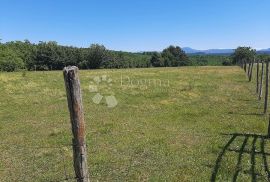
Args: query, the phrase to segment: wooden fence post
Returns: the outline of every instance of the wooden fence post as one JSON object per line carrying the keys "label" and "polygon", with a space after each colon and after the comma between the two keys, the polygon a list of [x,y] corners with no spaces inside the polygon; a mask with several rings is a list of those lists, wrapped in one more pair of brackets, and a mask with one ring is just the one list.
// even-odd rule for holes
{"label": "wooden fence post", "polygon": [[256,78],[256,92],[258,95],[259,89],[259,61],[257,58],[257,65]]}
{"label": "wooden fence post", "polygon": [[253,70],[254,59],[251,63],[251,67],[249,75],[249,82],[251,82]]}
{"label": "wooden fence post", "polygon": [[240,61],[238,60],[239,63],[238,63],[241,68],[243,68],[243,66],[242,61]]}
{"label": "wooden fence post", "polygon": [[251,65],[249,61],[248,66],[247,75],[249,79]]}
{"label": "wooden fence post", "polygon": [[268,128],[268,137],[270,137],[270,115],[269,115]]}
{"label": "wooden fence post", "polygon": [[74,66],[68,66],[70,67],[65,67],[63,71],[67,97],[68,102],[68,106],[70,114],[70,119],[72,127],[73,139],[72,138],[73,150],[73,160],[74,169],[77,181],[78,182],[89,182],[89,178],[87,162],[87,154],[85,138],[85,126],[83,110],[82,99],[78,72],[78,68]]}
{"label": "wooden fence post", "polygon": [[244,70],[246,73],[246,66],[247,68],[246,62],[244,59]]}
{"label": "wooden fence post", "polygon": [[262,94],[263,81],[264,73],[264,63],[262,60],[262,66],[261,73],[260,82],[259,95],[259,100],[261,100]]}
{"label": "wooden fence post", "polygon": [[265,91],[265,95],[264,110],[264,114],[268,113],[267,112],[268,104],[268,89],[269,91],[268,87],[269,83],[268,84],[269,80],[269,63],[267,59],[266,64],[266,78]]}

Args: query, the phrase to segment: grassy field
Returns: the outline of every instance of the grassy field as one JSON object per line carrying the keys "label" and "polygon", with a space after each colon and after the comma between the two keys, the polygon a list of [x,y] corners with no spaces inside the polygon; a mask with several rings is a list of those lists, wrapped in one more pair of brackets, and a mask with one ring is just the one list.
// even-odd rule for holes
{"label": "grassy field", "polygon": [[[267,154],[270,150],[270,142],[262,136],[267,133],[267,117],[262,115],[263,103],[258,101],[255,92],[255,84],[248,82],[243,70],[238,67],[185,67],[183,68],[164,68],[109,70],[80,71],[80,76],[83,94],[83,101],[87,131],[88,161],[92,181],[208,181],[212,180],[221,181],[230,181],[235,177],[239,181],[250,181],[251,179],[259,181],[267,181],[267,176],[265,170]],[[24,78],[20,72],[14,73],[0,73],[0,167],[0,181],[61,181],[65,179],[74,177],[72,170],[72,153],[70,124],[62,72],[27,72]],[[117,107],[109,108],[103,98],[100,104],[95,104],[92,99],[96,93],[89,91],[89,84],[93,85],[95,80],[105,75],[112,80],[112,85],[101,82],[98,87],[100,95],[114,95],[118,102]]]}

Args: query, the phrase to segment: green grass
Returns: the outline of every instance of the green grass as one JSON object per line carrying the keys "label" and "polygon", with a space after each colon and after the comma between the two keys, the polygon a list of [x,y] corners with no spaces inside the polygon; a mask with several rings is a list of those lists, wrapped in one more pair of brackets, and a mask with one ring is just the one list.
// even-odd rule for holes
{"label": "green grass", "polygon": [[[90,174],[92,181],[210,181],[218,156],[231,137],[229,134],[237,133],[244,134],[252,133],[260,135],[267,134],[267,117],[262,115],[263,103],[258,101],[255,92],[255,84],[248,82],[243,70],[238,67],[185,67],[183,68],[164,68],[109,70],[80,71],[85,116]],[[0,181],[52,181],[65,179],[65,171],[68,176],[73,177],[72,166],[71,131],[62,72],[57,70],[52,72],[27,72],[24,78],[20,72],[14,73],[0,73],[0,154]],[[92,97],[96,94],[89,91],[89,84],[95,76],[101,76],[106,75],[113,79],[112,89],[107,91],[105,83],[99,87],[101,93],[114,94],[118,102],[117,106],[109,109],[104,101],[99,105],[92,103]],[[240,171],[238,177],[239,181],[251,180],[253,167],[256,173],[261,175],[256,176],[256,180],[266,180],[261,153],[255,155],[256,163],[252,165],[252,155],[245,152],[242,156]],[[221,181],[231,181],[236,170],[236,166],[240,153],[226,150],[217,171],[216,180]],[[240,150],[245,137],[237,136],[234,142],[229,146],[229,150]],[[248,138],[245,149],[252,151],[253,136]],[[260,152],[261,140],[259,137],[255,143],[256,151]],[[267,139],[264,146],[266,151],[270,152],[270,145]],[[156,84],[145,82],[153,79],[157,80]],[[131,80],[133,84],[127,82],[127,76]]]}

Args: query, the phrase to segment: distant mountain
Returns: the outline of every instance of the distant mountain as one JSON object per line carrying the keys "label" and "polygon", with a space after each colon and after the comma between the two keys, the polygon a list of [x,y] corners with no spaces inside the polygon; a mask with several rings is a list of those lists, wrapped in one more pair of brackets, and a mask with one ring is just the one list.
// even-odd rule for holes
{"label": "distant mountain", "polygon": [[[183,47],[182,49],[188,54],[209,54],[218,55],[222,54],[220,55],[225,55],[232,54],[234,51],[234,49],[214,49],[202,50],[198,50],[188,47]],[[258,55],[259,54],[270,54],[270,48],[266,49],[257,50]]]}
{"label": "distant mountain", "polygon": [[203,51],[207,54],[232,54],[234,51],[234,49],[211,49]]}
{"label": "distant mountain", "polygon": [[234,49],[213,49],[203,50],[199,50],[193,49],[189,47],[183,47],[185,48],[181,48],[188,54],[232,54],[234,51]]}
{"label": "distant mountain", "polygon": [[258,51],[261,51],[270,52],[270,48],[266,49],[262,49]]}
{"label": "distant mountain", "polygon": [[262,49],[257,51],[258,54],[270,54],[270,48],[266,49]]}
{"label": "distant mountain", "polygon": [[185,53],[190,54],[201,52],[200,50],[193,49],[189,47],[184,47],[181,49],[185,51]]}

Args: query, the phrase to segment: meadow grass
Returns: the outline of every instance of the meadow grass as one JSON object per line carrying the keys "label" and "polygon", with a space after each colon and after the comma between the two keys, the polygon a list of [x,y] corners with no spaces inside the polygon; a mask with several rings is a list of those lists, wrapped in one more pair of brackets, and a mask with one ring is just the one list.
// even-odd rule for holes
{"label": "meadow grass", "polygon": [[[266,180],[264,161],[261,154],[252,155],[248,152],[243,153],[238,167],[239,151],[246,137],[238,135],[233,142],[225,152],[220,163],[216,165],[218,157],[234,133],[265,135],[267,131],[267,116],[261,114],[263,110],[263,102],[257,100],[254,81],[249,83],[243,70],[239,67],[183,67],[179,68],[158,68],[136,69],[106,70],[80,70],[80,76],[86,125],[89,169],[92,181],[209,181],[214,174],[216,181],[231,181],[238,170],[237,180],[242,181],[251,180],[255,175],[257,180]],[[20,73],[0,73],[0,153],[0,181],[48,181],[63,180],[67,177],[74,177],[72,165],[71,131],[62,71],[52,71],[50,72],[27,72],[25,76]],[[100,104],[93,103],[92,99],[95,93],[89,91],[89,84],[94,84],[93,79],[104,75],[112,79],[112,86],[105,84],[99,84],[98,88],[100,93],[104,95],[114,95],[119,104],[113,108],[108,108],[104,98]],[[248,137],[244,150],[256,152],[261,151],[261,141],[260,137],[254,142],[252,137]],[[270,152],[270,143],[265,139],[264,150]]]}

